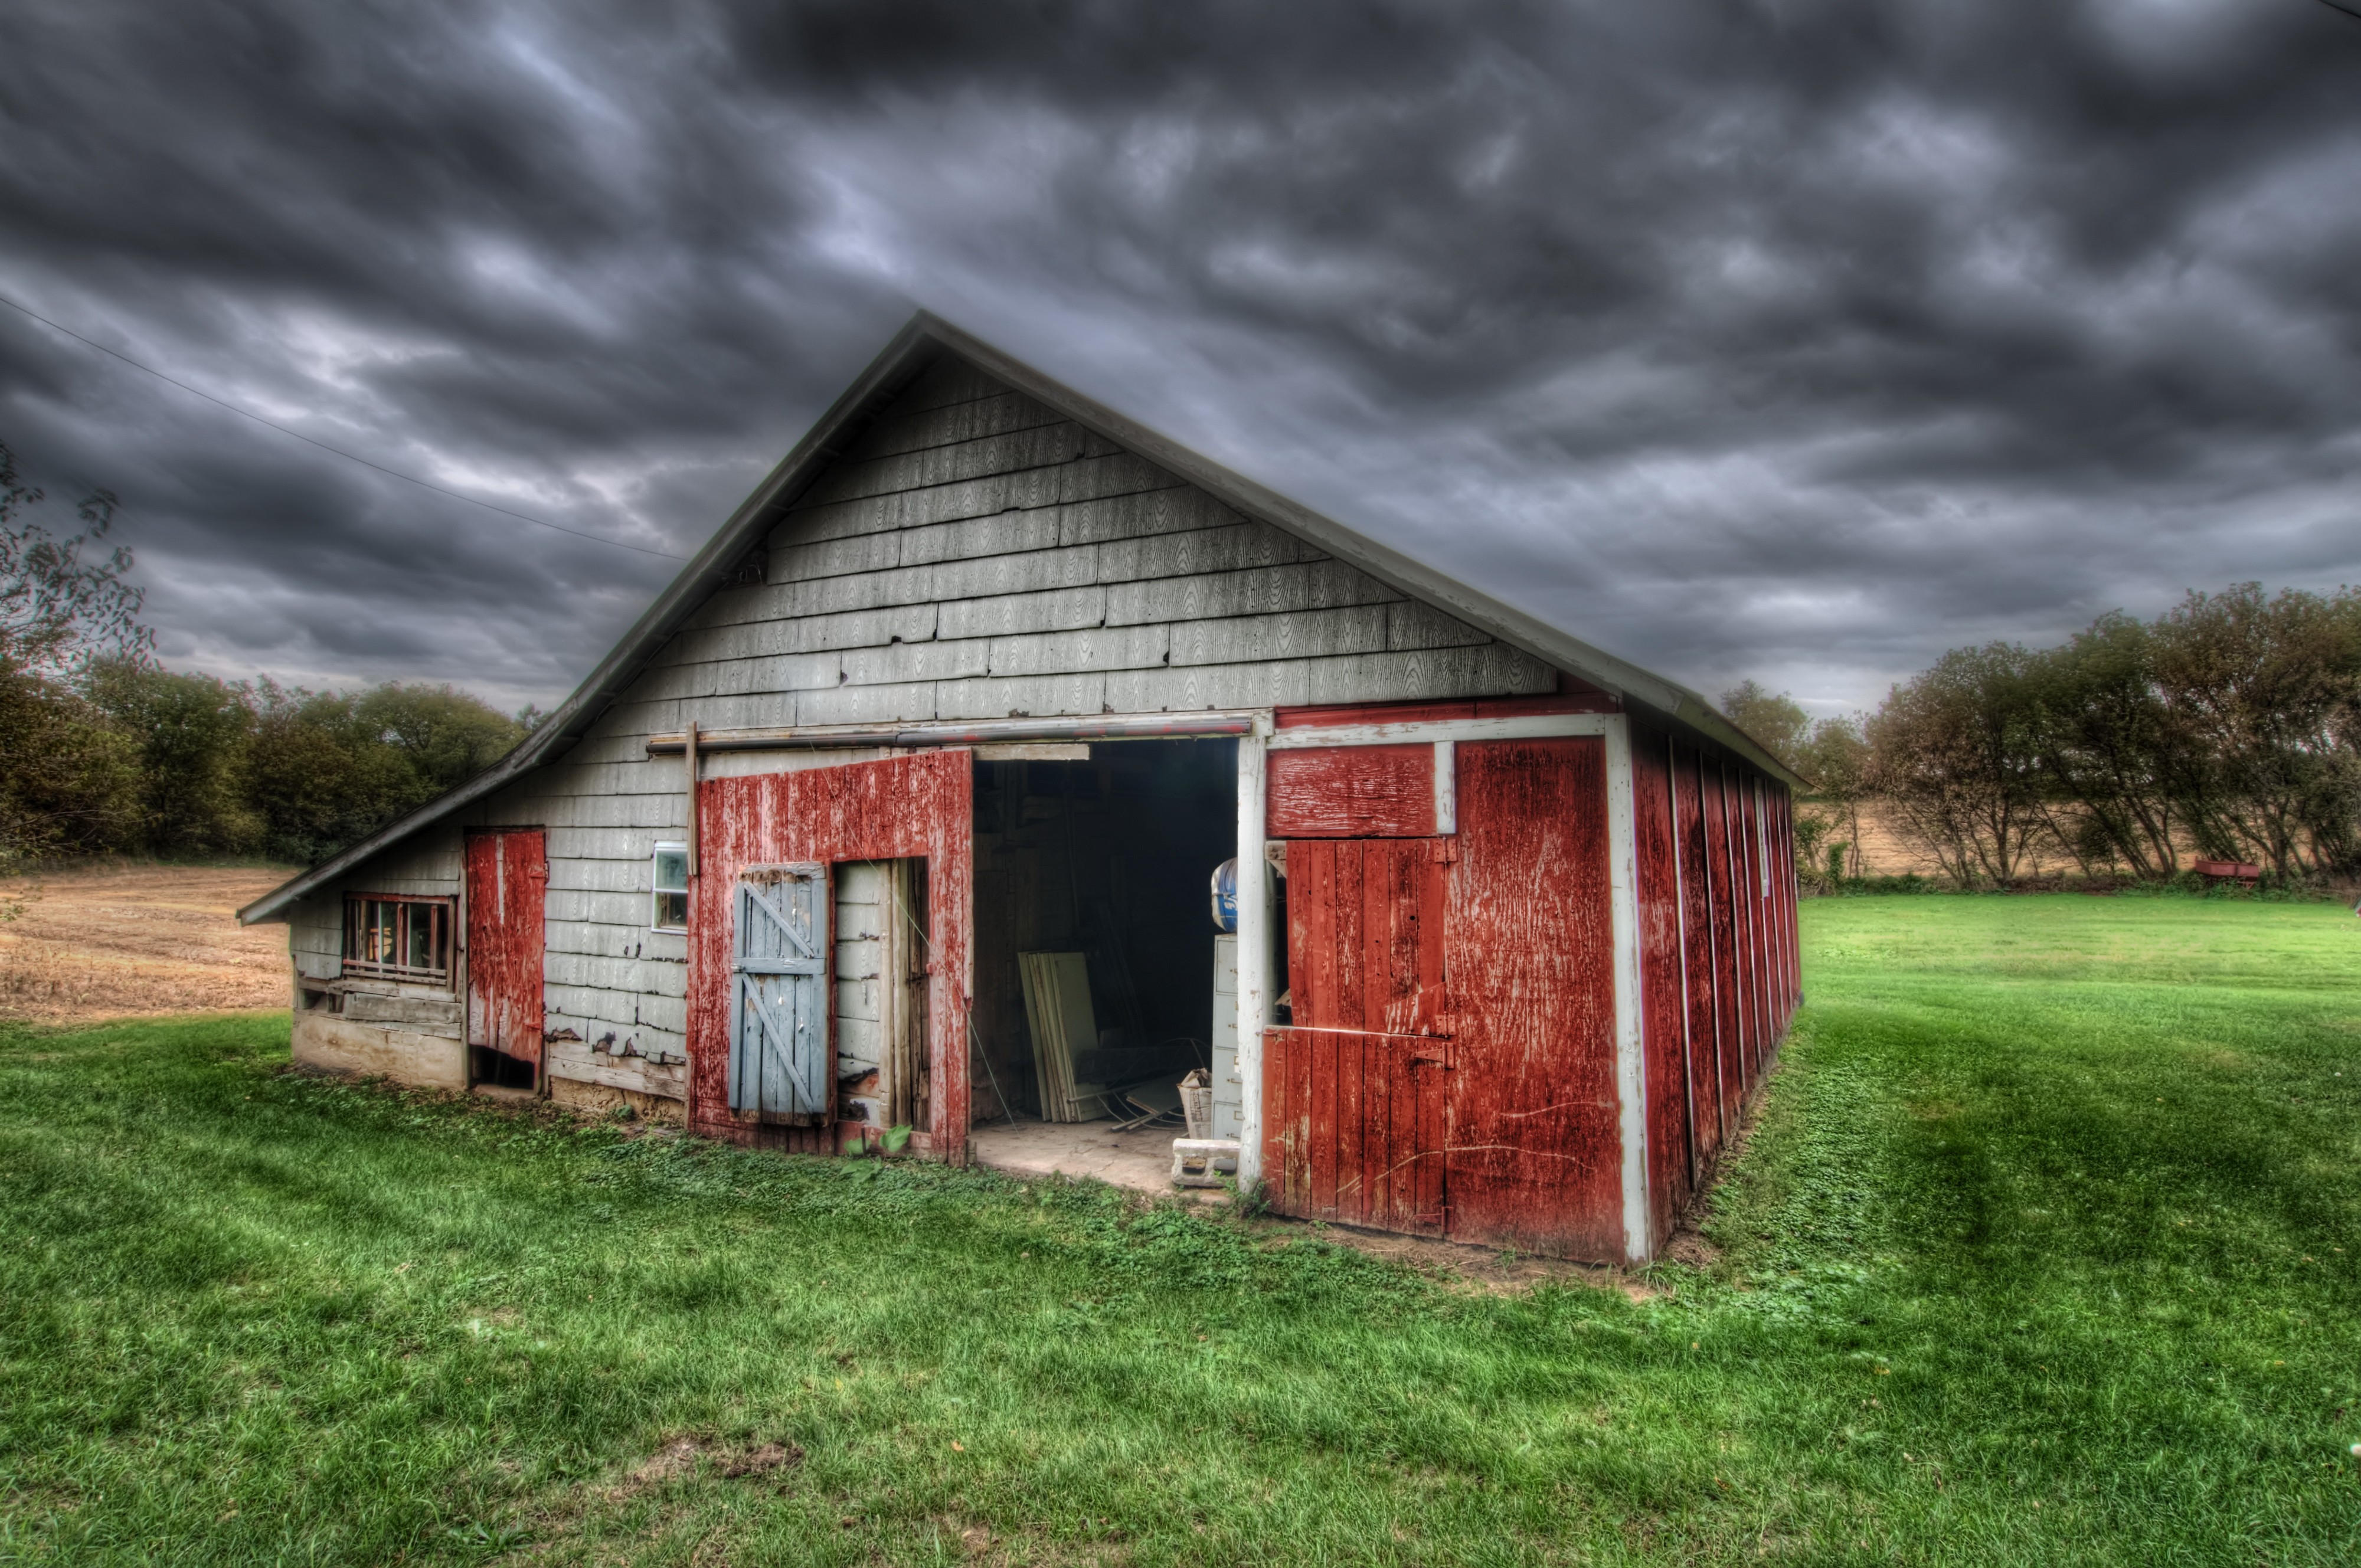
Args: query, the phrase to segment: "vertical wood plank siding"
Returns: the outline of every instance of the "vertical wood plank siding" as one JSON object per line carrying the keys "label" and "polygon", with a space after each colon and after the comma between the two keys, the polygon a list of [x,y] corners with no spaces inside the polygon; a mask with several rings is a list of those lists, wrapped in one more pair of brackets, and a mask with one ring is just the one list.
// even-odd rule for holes
{"label": "vertical wood plank siding", "polygon": [[475,832],[466,839],[466,918],[467,1044],[484,1046],[539,1069],[543,1059],[546,889],[548,878],[544,832],[539,829]]}
{"label": "vertical wood plank siding", "polygon": [[1446,840],[1412,839],[1306,839],[1290,842],[1289,878],[1297,890],[1288,938],[1294,1027],[1266,1031],[1266,1169],[1284,1212],[1387,1229],[1440,1232],[1444,1218],[1441,1193],[1446,1150],[1445,933],[1449,864]]}
{"label": "vertical wood plank siding", "polygon": [[1792,1023],[1799,989],[1791,798],[1784,785],[1713,751],[1635,723],[1633,736],[1635,813],[1642,885],[1643,992],[1650,1111],[1650,1215],[1660,1248],[1713,1171]]}
{"label": "vertical wood plank siding", "polygon": [[1455,1024],[1450,1078],[1450,1234],[1560,1255],[1618,1259],[1623,1255],[1620,1101],[1616,1084],[1615,1015],[1605,743],[1595,737],[1457,744],[1459,824],[1446,923],[1446,965]]}
{"label": "vertical wood plank siding", "polygon": [[1672,1233],[1693,1191],[1698,1159],[1694,1137],[1697,1113],[1692,1095],[1688,1033],[1685,1017],[1686,976],[1682,938],[1681,877],[1675,850],[1673,806],[1667,751],[1661,736],[1635,726],[1631,736],[1643,1038],[1648,1104],[1649,1215],[1657,1245]]}
{"label": "vertical wood plank siding", "polygon": [[1671,752],[1678,819],[1685,917],[1685,969],[1688,991],[1687,1026],[1690,1032],[1693,1095],[1703,1110],[1698,1119],[1698,1180],[1715,1165],[1730,1129],[1730,1097],[1724,1083],[1723,1034],[1716,978],[1717,953],[1703,786],[1696,749],[1672,745]]}

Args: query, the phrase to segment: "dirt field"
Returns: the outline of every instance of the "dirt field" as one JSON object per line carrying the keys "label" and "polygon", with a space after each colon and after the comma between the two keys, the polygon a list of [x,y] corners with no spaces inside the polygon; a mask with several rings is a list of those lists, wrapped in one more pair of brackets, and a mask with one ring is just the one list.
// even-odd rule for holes
{"label": "dirt field", "polygon": [[1861,844],[1864,874],[1895,876],[1913,873],[1937,878],[1943,874],[1939,862],[1921,847],[1905,836],[1891,813],[1874,802],[1861,807]]}
{"label": "dirt field", "polygon": [[21,902],[21,913],[0,924],[0,1018],[55,1024],[83,1023],[116,1017],[285,1007],[289,1000],[285,926],[238,927],[233,911],[286,880],[287,870],[108,865],[0,882],[0,907]]}

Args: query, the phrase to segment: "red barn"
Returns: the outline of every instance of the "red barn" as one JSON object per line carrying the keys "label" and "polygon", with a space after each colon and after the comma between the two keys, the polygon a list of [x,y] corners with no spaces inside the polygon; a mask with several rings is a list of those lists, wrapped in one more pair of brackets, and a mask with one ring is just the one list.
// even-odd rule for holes
{"label": "red barn", "polygon": [[[282,886],[240,916],[291,925],[298,1064],[675,1117],[700,1135],[819,1154],[885,1144],[959,1164],[997,1128],[1097,1114],[1113,1085],[1169,1080],[1192,1060],[1210,1063],[1215,1125],[1282,1213],[1590,1259],[1645,1261],[1663,1245],[1760,1082],[1798,998],[1789,772],[1696,696],[1263,488],[925,315],[894,340],[540,730],[488,773]],[[1208,916],[1207,879],[1225,861],[1237,873],[1231,935]]]}

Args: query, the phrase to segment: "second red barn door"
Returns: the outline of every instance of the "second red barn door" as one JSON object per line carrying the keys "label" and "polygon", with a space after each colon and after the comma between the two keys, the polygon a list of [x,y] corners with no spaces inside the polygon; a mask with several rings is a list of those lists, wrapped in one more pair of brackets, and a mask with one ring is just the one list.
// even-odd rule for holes
{"label": "second red barn door", "polygon": [[467,1043],[497,1052],[538,1072],[542,1063],[544,1027],[544,977],[545,901],[548,870],[543,828],[471,831],[465,839],[467,1020]]}
{"label": "second red barn door", "polygon": [[1458,849],[1446,921],[1446,973],[1454,1018],[1452,1147],[1445,1177],[1452,1236],[1561,1255],[1619,1259],[1624,1255],[1620,1103],[1615,1082],[1615,993],[1605,741],[1594,736],[1464,744],[1457,747]]}
{"label": "second red barn door", "polygon": [[1595,736],[1460,743],[1455,750],[1456,834],[1425,839],[1291,839],[1288,845],[1289,978],[1293,1026],[1265,1035],[1267,1165],[1281,1212],[1584,1256],[1622,1256],[1620,1109],[1614,1081],[1614,1003],[1604,741]]}

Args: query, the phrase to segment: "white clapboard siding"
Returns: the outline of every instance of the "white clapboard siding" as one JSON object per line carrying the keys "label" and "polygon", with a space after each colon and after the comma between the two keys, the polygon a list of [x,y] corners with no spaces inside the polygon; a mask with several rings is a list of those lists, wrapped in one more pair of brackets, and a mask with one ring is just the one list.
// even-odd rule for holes
{"label": "white clapboard siding", "polygon": [[1008,388],[964,359],[947,356],[922,373],[897,400],[887,414],[934,408],[1005,393]]}
{"label": "white clapboard siding", "polygon": [[935,717],[948,719],[1090,714],[1105,711],[1108,674],[1086,673],[985,679],[978,681],[939,683],[934,689]]}
{"label": "white clapboard siding", "polygon": [[544,979],[551,983],[603,989],[653,998],[667,994],[667,986],[675,986],[682,967],[675,963],[554,950],[545,953]]}
{"label": "white clapboard siding", "polygon": [[822,504],[934,488],[997,476],[1065,466],[1088,457],[1115,455],[1115,449],[1073,423],[1063,422],[867,460],[842,458],[807,494],[812,504]]}
{"label": "white clapboard siding", "polygon": [[1002,391],[940,409],[915,408],[879,419],[847,453],[850,457],[864,460],[1061,423],[1064,417],[1032,398],[1014,391]]}
{"label": "white clapboard siding", "polygon": [[[580,740],[540,770],[296,907],[290,946],[300,972],[323,979],[337,972],[343,891],[458,893],[463,830],[492,824],[546,828],[550,874],[545,992],[550,1031],[585,1036],[551,1044],[553,1072],[656,1093],[682,1093],[686,939],[648,930],[652,848],[685,834],[685,767],[679,756],[647,757],[646,738],[694,722],[708,728],[1148,712],[1549,693],[1558,678],[1548,667],[1224,504],[954,359],[945,359],[903,391],[769,532],[762,582],[719,587]],[[843,1066],[877,1058],[875,977],[840,935],[838,998]],[[708,779],[832,764],[884,753],[741,753],[708,757]]]}
{"label": "white clapboard siding", "polygon": [[562,894],[553,891],[546,900],[545,938],[551,948],[587,953],[611,953],[624,957],[646,957],[645,947],[653,934],[643,925],[595,917],[607,910],[593,910],[589,916],[561,912],[561,907],[577,907],[594,899],[601,905],[622,901],[636,913],[638,901],[626,894]]}
{"label": "white clapboard siding", "polygon": [[798,695],[796,718],[789,722],[814,725],[864,723],[935,717],[933,701],[934,685],[931,681],[906,684],[870,685],[841,685],[827,690]]}
{"label": "white clapboard siding", "polygon": [[671,663],[652,672],[635,694],[642,699],[699,699],[720,696],[793,692],[837,683],[844,654],[829,652],[818,653],[777,654]]}
{"label": "white clapboard siding", "polygon": [[834,959],[840,1079],[878,1068],[884,1060],[882,1023],[884,1013],[879,989],[889,907],[888,868],[884,862],[866,861],[843,865],[837,877]]}
{"label": "white clapboard siding", "polygon": [[657,794],[677,795],[683,788],[683,776],[676,769],[672,774],[646,766],[645,737],[631,737],[632,753],[627,758],[615,757],[603,761],[575,760],[588,745],[579,747],[549,767],[548,794],[555,795]]}
{"label": "white clapboard siding", "polygon": [[1110,623],[1108,588],[1093,585],[1082,587],[972,598],[939,607],[938,635],[943,639],[994,638],[1091,628]]}
{"label": "white clapboard siding", "polygon": [[1057,633],[1005,636],[991,640],[983,674],[1003,677],[1033,675],[1062,672],[1087,672],[1158,667],[1169,661],[1174,629],[1164,624],[1115,628],[1095,627]]}
{"label": "white clapboard siding", "polygon": [[886,647],[850,651],[839,656],[840,671],[835,685],[903,685],[937,680],[977,677],[991,673],[989,639],[964,639],[894,644]]}
{"label": "white clapboard siding", "polygon": [[895,565],[919,565],[1056,548],[1062,543],[1057,508],[1005,511],[996,515],[909,529],[894,535],[903,545]]}
{"label": "white clapboard siding", "polygon": [[[543,826],[555,831],[561,828],[653,828],[675,826],[684,813],[681,804],[660,794],[612,794],[601,795],[564,795],[554,791],[536,799],[526,797],[511,802],[504,800],[488,807],[485,819],[488,823],[521,826]],[[676,773],[682,766],[675,758],[672,762]]]}
{"label": "white clapboard siding", "polygon": [[677,1061],[660,1062],[640,1056],[620,1057],[598,1050],[591,1044],[559,1041],[546,1047],[548,1069],[554,1077],[678,1099],[686,1095],[685,1066]]}
{"label": "white clapboard siding", "polygon": [[562,920],[553,916],[545,923],[546,938],[550,950],[679,965],[685,959],[685,938],[677,935],[650,932],[643,925],[620,925],[606,921]]}
{"label": "white clapboard siding", "polygon": [[1392,651],[1479,645],[1489,641],[1485,634],[1416,600],[1400,599],[1389,604],[1387,647]]}
{"label": "white clapboard siding", "polygon": [[[609,893],[613,895],[624,895],[628,893],[647,893],[647,879],[655,872],[643,854],[627,860],[598,860],[583,855],[568,855],[566,843],[550,844],[550,893]],[[653,831],[647,838],[647,849],[653,853],[661,836]]]}
{"label": "white clapboard siding", "polygon": [[1060,470],[1044,468],[1000,475],[906,492],[797,507],[769,537],[769,549],[774,553],[809,543],[890,532],[1002,513],[1008,510],[1053,508],[1061,500]]}
{"label": "white clapboard siding", "polygon": [[1085,502],[1067,503],[1058,509],[1060,543],[1069,545],[1094,543],[1216,528],[1246,525],[1246,519],[1205,492],[1191,486],[1171,485]]}
{"label": "white clapboard siding", "polygon": [[655,992],[637,993],[609,985],[584,985],[558,980],[545,984],[546,1003],[550,1014],[570,1019],[599,1023],[602,1032],[610,1028],[627,1033],[632,1030],[653,1030],[677,1036],[685,1027],[686,1003],[681,998]]}
{"label": "white clapboard siding", "polygon": [[1386,652],[1389,605],[1373,605],[1283,614],[1192,620],[1172,627],[1170,663],[1176,665],[1262,663]]}
{"label": "white clapboard siding", "polygon": [[1106,590],[1106,623],[1113,625],[1156,621],[1177,622],[1241,615],[1290,613],[1398,600],[1400,596],[1344,563],[1324,560],[1209,575],[1148,580],[1110,586]]}

